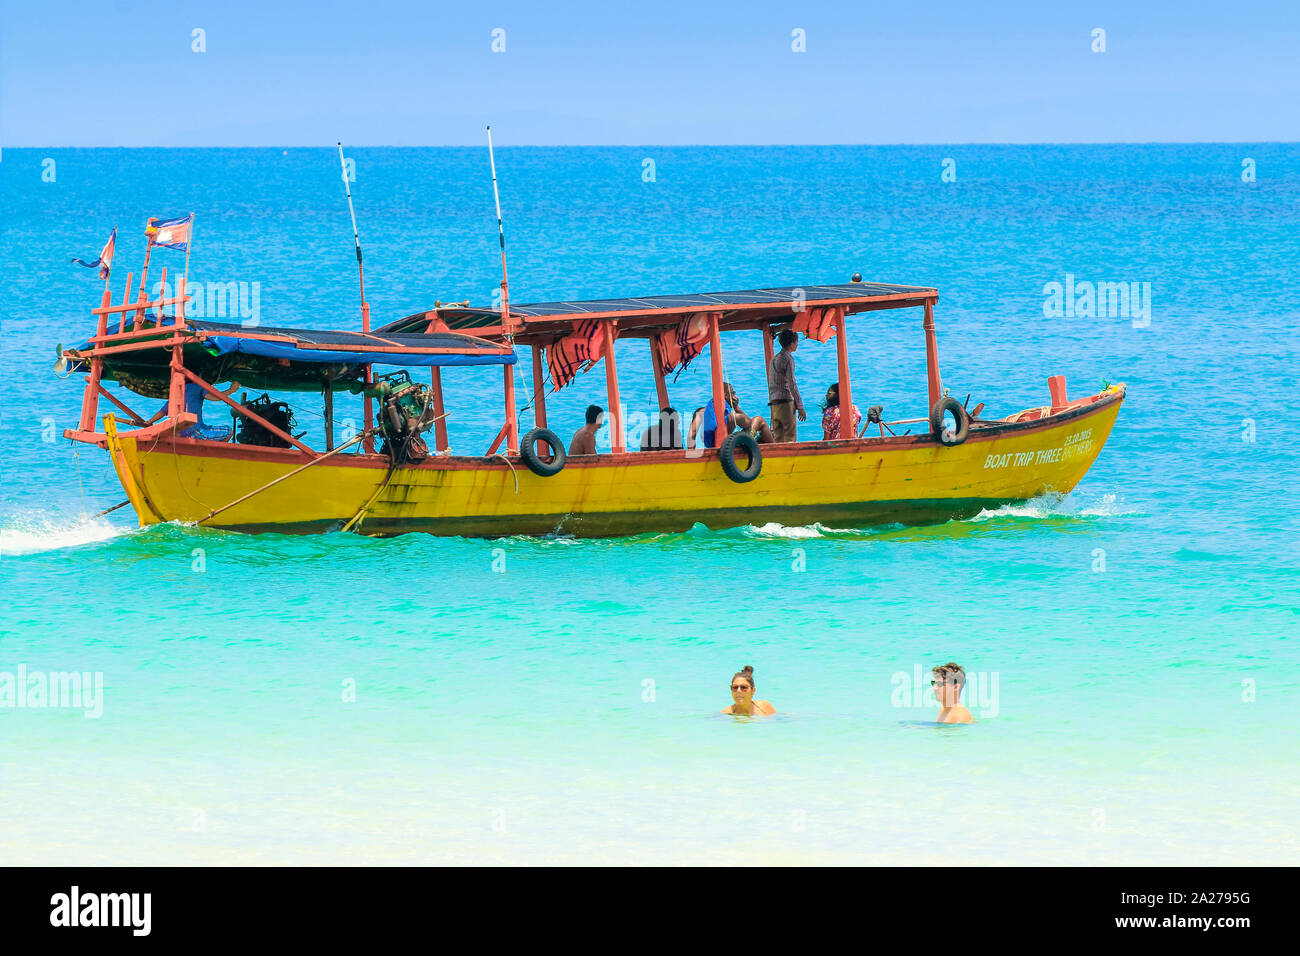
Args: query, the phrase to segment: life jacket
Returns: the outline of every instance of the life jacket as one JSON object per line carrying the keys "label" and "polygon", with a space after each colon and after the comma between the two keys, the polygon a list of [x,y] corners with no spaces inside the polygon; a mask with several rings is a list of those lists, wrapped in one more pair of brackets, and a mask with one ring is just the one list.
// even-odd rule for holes
{"label": "life jacket", "polygon": [[843,307],[829,307],[817,309],[806,309],[796,315],[792,327],[796,333],[802,332],[809,338],[821,343],[827,342],[835,333],[835,320],[838,315],[843,315]]}
{"label": "life jacket", "polygon": [[653,337],[655,356],[661,372],[666,375],[672,372],[679,367],[685,369],[695,357],[699,355],[710,339],[710,323],[707,315],[700,312],[686,316],[675,328],[656,333]]}
{"label": "life jacket", "polygon": [[554,391],[558,391],[580,372],[603,357],[604,339],[601,324],[594,320],[575,320],[574,332],[558,340],[546,349],[547,363]]}

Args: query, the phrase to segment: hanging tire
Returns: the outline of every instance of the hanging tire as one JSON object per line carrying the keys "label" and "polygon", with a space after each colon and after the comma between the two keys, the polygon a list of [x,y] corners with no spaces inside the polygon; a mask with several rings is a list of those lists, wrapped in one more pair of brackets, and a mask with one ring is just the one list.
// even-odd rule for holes
{"label": "hanging tire", "polygon": [[[930,413],[930,421],[933,437],[946,446],[954,446],[962,444],[968,438],[970,427],[970,417],[963,405],[954,398],[948,396],[936,402]],[[944,428],[944,416],[949,411],[956,421],[956,429],[950,432]]]}
{"label": "hanging tire", "polygon": [[[758,477],[762,466],[762,457],[758,442],[747,432],[734,432],[725,439],[719,449],[719,457],[724,473],[735,483],[746,483]],[[738,447],[748,458],[748,466],[742,470],[735,459]]]}
{"label": "hanging tire", "polygon": [[[564,467],[567,456],[563,445],[555,433],[546,428],[534,428],[525,434],[520,444],[520,455],[529,469],[541,477],[550,477],[559,473]],[[545,442],[553,450],[549,461],[545,460],[539,455],[536,447],[539,442]]]}

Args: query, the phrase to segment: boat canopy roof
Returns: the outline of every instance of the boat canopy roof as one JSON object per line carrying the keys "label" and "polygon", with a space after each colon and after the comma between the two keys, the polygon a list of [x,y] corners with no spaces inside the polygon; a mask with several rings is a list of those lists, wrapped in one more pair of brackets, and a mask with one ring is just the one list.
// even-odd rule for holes
{"label": "boat canopy roof", "polygon": [[[526,342],[535,332],[538,339],[569,333],[575,320],[618,320],[621,334],[635,337],[638,330],[646,335],[678,324],[684,316],[699,313],[721,313],[720,324],[723,329],[750,328],[789,320],[790,314],[812,305],[818,307],[842,306],[847,314],[881,309],[917,306],[938,300],[936,288],[869,282],[858,282],[836,285],[806,285],[739,291],[621,298],[597,300],[510,304],[510,315],[523,329],[516,328],[516,338]],[[501,331],[501,310],[456,306],[441,306],[431,311],[418,313],[391,323],[377,330],[380,335],[422,331],[441,321],[448,329],[493,335]]]}
{"label": "boat canopy roof", "polygon": [[[404,367],[441,366],[500,366],[516,364],[517,358],[511,346],[456,332],[439,332],[430,334],[376,333],[241,325],[198,320],[175,321],[174,317],[164,316],[160,323],[150,320],[141,331],[158,336],[141,341],[137,332],[130,347],[103,351],[104,375],[146,394],[168,381],[172,347],[179,336],[186,366],[210,382],[238,381],[251,387],[274,390],[318,391],[327,385],[333,389],[360,389],[367,363]],[[72,371],[88,371],[92,345],[88,342],[70,353]]]}
{"label": "boat canopy roof", "polygon": [[256,327],[192,320],[186,323],[217,355],[239,353],[289,361],[321,364],[372,363],[406,366],[457,366],[512,365],[518,360],[510,347],[469,335],[450,332],[423,334],[390,333],[382,334],[332,330]]}

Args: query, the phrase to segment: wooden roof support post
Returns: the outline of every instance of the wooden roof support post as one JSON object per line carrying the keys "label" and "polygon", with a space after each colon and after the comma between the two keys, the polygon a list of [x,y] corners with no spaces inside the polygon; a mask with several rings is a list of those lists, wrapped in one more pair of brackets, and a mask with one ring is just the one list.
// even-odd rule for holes
{"label": "wooden roof support post", "polygon": [[[532,370],[533,384],[534,424],[536,428],[547,428],[547,420],[545,403],[544,354],[542,346],[538,344],[532,344]],[[547,442],[539,442],[540,453],[545,456],[551,455],[553,451]]]}
{"label": "wooden roof support post", "polygon": [[515,372],[513,365],[503,365],[506,420],[506,455],[517,455],[519,451],[518,413],[516,403],[514,376]]}
{"label": "wooden roof support post", "polygon": [[626,452],[623,430],[623,418],[614,348],[615,339],[614,330],[616,322],[611,321],[602,323],[604,342],[603,354],[606,367],[607,389],[609,409],[608,413],[611,438],[612,452],[616,454]]}
{"label": "wooden roof support post", "polygon": [[[362,441],[363,450],[369,454],[375,454],[375,449],[372,429],[374,422],[373,399],[367,394],[364,399],[364,417],[365,437]],[[368,303],[364,299],[364,289],[362,285],[362,332],[368,334],[370,330],[370,312]],[[373,384],[375,380],[372,365],[366,364],[364,371],[364,380],[367,386]]]}
{"label": "wooden roof support post", "polygon": [[711,381],[712,385],[712,400],[714,405],[717,427],[715,428],[714,447],[719,447],[727,435],[723,386],[723,374],[718,314],[713,313],[709,320]]}
{"label": "wooden roof support post", "polygon": [[924,328],[926,339],[926,354],[929,408],[932,409],[942,396],[942,387],[938,361],[937,342],[933,313],[933,302],[928,300],[924,303]]}
{"label": "wooden roof support post", "polygon": [[[85,432],[93,431],[97,412],[103,361],[101,358],[92,358],[90,373],[86,379],[87,385],[84,394],[79,430]],[[97,335],[101,337],[107,333],[107,314],[102,312],[98,318]],[[106,309],[111,306],[111,292],[106,285],[101,300],[101,309]]]}
{"label": "wooden roof support post", "polygon": [[545,360],[542,346],[538,344],[532,344],[532,374],[533,378],[534,422],[536,428],[547,428],[544,383],[544,364]]}
{"label": "wooden roof support post", "polygon": [[[170,374],[168,408],[169,416],[175,418],[185,411],[185,379],[183,373],[183,345],[177,344],[172,347],[172,357],[170,363]],[[161,280],[162,290],[159,297],[159,303],[166,297],[166,290],[167,268],[163,267]],[[162,326],[162,306],[158,305],[157,324]],[[201,407],[199,412],[201,416]]]}
{"label": "wooden roof support post", "polygon": [[651,362],[654,374],[658,403],[658,407],[660,411],[670,406],[669,398],[664,371],[661,367],[657,350],[655,346],[656,337],[653,333],[649,339],[651,355]]}
{"label": "wooden roof support post", "polygon": [[765,360],[765,379],[770,389],[771,381],[771,369],[774,356],[773,337],[773,331],[771,327],[763,327],[761,330],[763,340]]}
{"label": "wooden roof support post", "polygon": [[449,447],[445,416],[444,401],[440,366],[431,366],[431,385],[435,416],[435,446],[438,453],[447,452]]}
{"label": "wooden roof support post", "polygon": [[846,330],[847,324],[843,308],[836,308],[833,314],[833,321],[836,333],[836,343],[838,371],[838,383],[840,418],[840,425],[838,437],[842,439],[855,437],[853,418],[853,407],[849,366],[847,352]]}
{"label": "wooden roof support post", "polygon": [[333,392],[332,383],[327,381],[323,390],[325,446],[326,452],[334,450]]}

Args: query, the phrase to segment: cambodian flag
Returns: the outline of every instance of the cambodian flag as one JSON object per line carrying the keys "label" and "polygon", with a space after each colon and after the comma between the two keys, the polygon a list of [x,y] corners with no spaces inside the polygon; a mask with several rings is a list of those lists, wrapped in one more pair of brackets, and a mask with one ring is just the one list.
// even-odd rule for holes
{"label": "cambodian flag", "polygon": [[116,228],[115,226],[99,256],[94,262],[88,262],[75,257],[71,261],[84,267],[92,268],[99,267],[99,278],[107,280],[109,276],[115,247]]}
{"label": "cambodian flag", "polygon": [[151,219],[146,230],[150,243],[154,245],[186,251],[189,243],[193,215],[187,217],[165,220]]}

